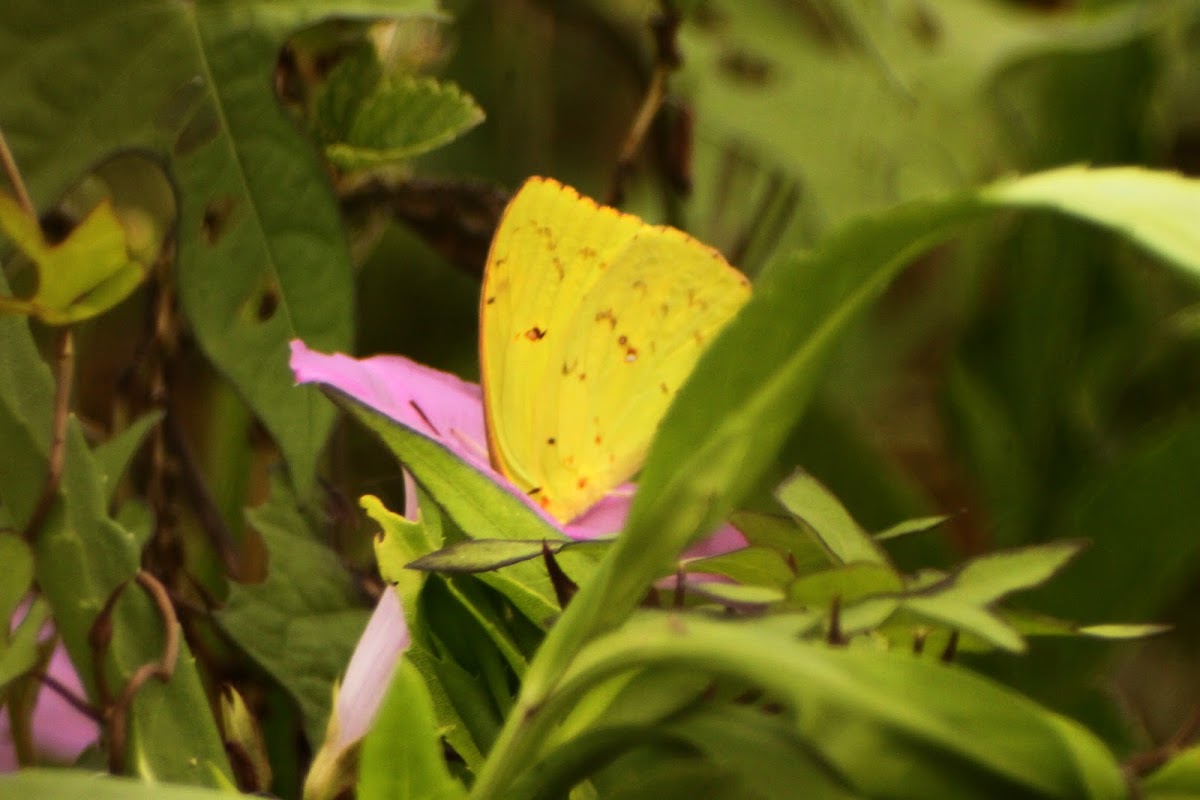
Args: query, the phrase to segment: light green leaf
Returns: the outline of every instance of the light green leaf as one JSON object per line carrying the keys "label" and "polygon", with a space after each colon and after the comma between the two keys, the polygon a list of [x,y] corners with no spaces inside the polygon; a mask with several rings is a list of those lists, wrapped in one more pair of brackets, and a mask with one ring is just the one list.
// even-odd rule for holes
{"label": "light green leaf", "polygon": [[469,95],[452,83],[417,77],[408,77],[384,82],[365,98],[355,112],[349,127],[337,141],[326,146],[326,155],[336,165],[344,170],[353,171],[400,163],[415,156],[446,144],[483,121],[484,113]]}
{"label": "light green leaf", "polygon": [[1149,800],[1194,800],[1200,796],[1200,747],[1193,746],[1180,752],[1141,783],[1141,796]]}
{"label": "light green leaf", "polygon": [[939,526],[949,519],[949,515],[936,515],[923,517],[902,521],[874,534],[874,539],[880,542],[929,531]]}
{"label": "light green leaf", "polygon": [[35,667],[42,655],[42,646],[40,640],[43,625],[50,617],[50,606],[42,599],[38,597],[30,606],[19,626],[10,635],[6,630],[0,638],[0,704],[2,704],[9,683],[25,674]]}
{"label": "light green leaf", "polygon": [[950,594],[936,594],[928,597],[910,597],[902,600],[902,607],[907,611],[929,622],[975,636],[997,647],[1013,652],[1025,652],[1026,644],[1021,635],[999,615],[986,606],[972,604],[969,599]]}
{"label": "light green leaf", "polygon": [[57,798],[61,800],[163,800],[228,800],[232,795],[227,791],[161,783],[145,782],[73,769],[40,769],[34,768],[0,776],[0,800],[29,800],[33,798]]}
{"label": "light green leaf", "polygon": [[[3,572],[0,576],[0,619],[5,620],[11,619],[18,605],[29,589],[34,577],[34,562],[29,547],[21,537],[11,533],[0,532],[0,564],[3,564]],[[0,624],[0,643],[4,642],[8,634],[8,628]]]}
{"label": "light green leaf", "polygon": [[795,576],[779,552],[770,548],[758,546],[748,546],[732,552],[710,557],[684,560],[680,565],[690,574],[698,573],[723,575],[738,583],[782,587],[789,583]]}
{"label": "light green leaf", "polygon": [[993,185],[979,194],[984,201],[1001,205],[1049,208],[1114,229],[1157,255],[1186,269],[1195,275],[1200,275],[1200,231],[1190,222],[1200,205],[1200,182],[1181,175],[1137,167],[1091,168],[1084,166],[1072,166],[1013,179]]}
{"label": "light green leaf", "polygon": [[953,597],[955,601],[979,605],[991,604],[1011,593],[1036,587],[1050,579],[1087,546],[1086,540],[1069,540],[995,552],[968,561],[942,581],[923,589],[922,593],[932,596]]}
{"label": "light green leaf", "polygon": [[145,414],[126,428],[96,447],[93,452],[104,479],[108,501],[112,502],[120,481],[147,434],[163,418],[163,411],[158,408]]}
{"label": "light green leaf", "polygon": [[785,593],[777,587],[749,585],[733,583],[703,582],[687,584],[688,593],[731,607],[764,606],[780,602],[786,598]]}
{"label": "light green leaf", "polygon": [[424,0],[368,0],[182,4],[168,0],[152,0],[100,5],[82,0],[54,4],[22,3],[10,7],[0,22],[0,122],[36,203],[42,208],[105,156],[119,150],[142,149],[164,158],[179,194],[177,286],[183,309],[203,351],[231,380],[280,445],[301,495],[312,485],[316,458],[333,422],[333,409],[312,388],[296,388],[288,365],[288,341],[297,337],[324,351],[347,350],[352,340],[352,275],[338,212],[320,163],[274,96],[272,79],[281,46],[290,33],[328,17],[434,14],[435,4]]}
{"label": "light green leaf", "polygon": [[333,682],[341,676],[369,617],[360,592],[336,553],[314,539],[309,526],[281,481],[274,481],[270,501],[247,513],[247,523],[261,534],[269,555],[267,580],[255,585],[233,585],[226,607],[215,615],[223,630],[294,697],[303,715],[305,732],[314,746],[324,740]]}
{"label": "light green leaf", "polygon": [[829,552],[809,527],[798,522],[794,518],[751,511],[737,511],[730,516],[730,521],[745,537],[750,545],[768,548],[780,553],[801,574],[833,565]]}
{"label": "light green leaf", "polygon": [[887,555],[866,531],[862,529],[836,497],[808,473],[797,472],[780,486],[776,494],[777,499],[791,514],[811,528],[837,562],[844,564],[859,562],[889,564]]}
{"label": "light green leaf", "polygon": [[857,562],[806,574],[796,579],[789,588],[789,596],[792,601],[806,607],[827,608],[837,599],[846,604],[877,595],[898,594],[904,590],[904,583],[900,576],[889,566],[873,562]]}
{"label": "light green leaf", "polygon": [[6,193],[0,191],[0,231],[8,236],[34,263],[38,275],[36,292],[26,300],[0,294],[0,311],[35,316],[49,325],[63,325],[87,319],[105,312],[127,297],[149,273],[149,265],[132,258],[125,230],[111,205],[105,201],[92,210],[63,241],[53,244],[47,242],[36,218],[29,215]]}
{"label": "light green leaf", "polygon": [[444,758],[432,702],[419,671],[406,659],[402,659],[370,731],[363,742],[357,796],[363,800],[451,800],[468,797],[465,788],[449,774]]}

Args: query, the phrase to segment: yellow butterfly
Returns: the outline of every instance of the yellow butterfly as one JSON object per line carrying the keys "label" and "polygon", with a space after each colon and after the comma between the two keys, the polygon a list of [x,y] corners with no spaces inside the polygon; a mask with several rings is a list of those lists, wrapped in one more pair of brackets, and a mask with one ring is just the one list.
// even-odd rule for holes
{"label": "yellow butterfly", "polygon": [[750,282],[716,251],[674,228],[649,225],[639,218],[596,203],[552,179],[534,177],[522,186],[504,212],[487,259],[481,299],[481,369],[489,453],[492,465],[558,520],[569,522],[638,471],[656,429],[671,400],[707,344],[749,298]]}

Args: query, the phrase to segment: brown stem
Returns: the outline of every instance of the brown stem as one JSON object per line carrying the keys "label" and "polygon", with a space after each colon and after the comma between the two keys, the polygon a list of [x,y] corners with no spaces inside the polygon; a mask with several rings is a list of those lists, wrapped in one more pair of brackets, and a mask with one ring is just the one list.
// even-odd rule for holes
{"label": "brown stem", "polygon": [[106,714],[109,743],[109,768],[111,773],[120,774],[124,767],[128,734],[128,719],[134,698],[143,685],[153,677],[165,683],[173,674],[180,650],[179,622],[165,587],[155,577],[145,570],[139,570],[136,576],[137,583],[144,588],[155,602],[163,621],[165,640],[159,661],[147,662],[138,667],[126,682],[116,702],[106,709]]}
{"label": "brown stem", "polygon": [[1134,755],[1123,764],[1124,772],[1131,777],[1142,777],[1157,769],[1188,746],[1200,731],[1200,705],[1196,705],[1186,720],[1167,742],[1148,751]]}
{"label": "brown stem", "polygon": [[103,715],[101,711],[90,704],[85,698],[81,697],[60,681],[47,673],[35,673],[35,677],[49,689],[53,691],[73,708],[81,714],[88,717],[98,723],[103,722]]}
{"label": "brown stem", "polygon": [[26,213],[31,217],[37,218],[36,209],[26,188],[21,175],[2,130],[0,130],[0,161],[7,179],[13,190],[18,202]]}
{"label": "brown stem", "polygon": [[47,475],[43,490],[24,530],[24,536],[27,541],[32,541],[43,524],[56,499],[64,467],[69,408],[74,369],[74,355],[73,336],[70,328],[64,327],[59,330],[56,345],[56,388],[52,424],[52,440],[47,462]]}
{"label": "brown stem", "polygon": [[665,100],[667,79],[682,63],[676,36],[681,20],[679,13],[671,0],[660,0],[660,13],[650,22],[656,45],[655,62],[649,85],[624,141],[613,171],[605,202],[609,205],[620,205],[624,198],[625,182],[632,170],[634,162],[649,129]]}

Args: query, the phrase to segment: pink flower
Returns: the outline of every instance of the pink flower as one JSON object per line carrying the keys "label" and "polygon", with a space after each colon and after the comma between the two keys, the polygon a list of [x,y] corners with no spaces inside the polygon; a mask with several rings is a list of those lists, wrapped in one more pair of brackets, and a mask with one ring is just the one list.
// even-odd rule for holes
{"label": "pink flower", "polygon": [[[324,354],[311,350],[301,340],[291,342],[291,367],[299,383],[319,383],[335,389],[413,430],[438,442],[516,497],[572,539],[586,539],[621,531],[633,497],[633,484],[625,484],[615,489],[578,517],[565,523],[556,520],[494,468],[489,459],[482,394],[479,386],[397,355],[384,355],[358,359],[341,354]],[[745,547],[745,539],[732,527],[726,526],[687,553],[690,557],[713,555]]]}
{"label": "pink flower", "polygon": [[[95,743],[99,735],[99,727],[93,719],[81,712],[48,687],[40,686],[31,719],[32,744],[38,758],[53,763],[73,763],[86,748]],[[84,690],[61,642],[56,645],[47,667],[47,674],[77,696],[84,697]],[[14,771],[18,764],[10,723],[10,709],[0,710],[0,773]],[[41,641],[47,641],[55,634],[52,625],[47,624],[42,632]],[[24,615],[28,605],[17,610],[12,621],[15,626]]]}

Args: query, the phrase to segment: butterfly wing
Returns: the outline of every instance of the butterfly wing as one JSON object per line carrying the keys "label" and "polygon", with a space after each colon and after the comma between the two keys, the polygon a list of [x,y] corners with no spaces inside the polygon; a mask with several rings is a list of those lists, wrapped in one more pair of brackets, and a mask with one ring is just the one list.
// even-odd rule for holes
{"label": "butterfly wing", "polygon": [[714,250],[675,229],[648,225],[638,218],[594,203],[552,180],[533,177],[521,188],[506,210],[489,253],[481,299],[481,367],[490,456],[495,466],[559,520],[568,522],[639,470],[654,432],[670,402],[707,343],[749,297],[749,282]]}

